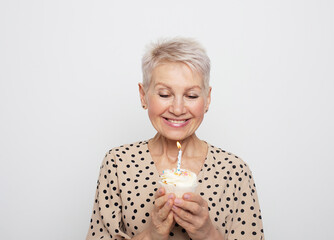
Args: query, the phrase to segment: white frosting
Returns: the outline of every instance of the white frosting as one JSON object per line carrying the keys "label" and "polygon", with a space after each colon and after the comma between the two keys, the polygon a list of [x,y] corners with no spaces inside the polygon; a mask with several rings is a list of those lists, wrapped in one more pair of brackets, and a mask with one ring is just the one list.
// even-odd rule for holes
{"label": "white frosting", "polygon": [[171,170],[169,169],[165,170],[164,170],[162,175],[161,176],[162,182],[166,184],[170,184],[179,187],[183,187],[196,186],[197,184],[197,178],[196,174],[188,170],[180,169],[179,173],[176,169]]}

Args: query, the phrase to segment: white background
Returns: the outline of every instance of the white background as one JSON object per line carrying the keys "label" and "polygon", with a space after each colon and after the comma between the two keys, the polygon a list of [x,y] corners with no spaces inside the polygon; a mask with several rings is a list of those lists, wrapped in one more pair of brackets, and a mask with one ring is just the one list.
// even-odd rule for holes
{"label": "white background", "polygon": [[0,0],[0,167],[0,239],[7,240],[25,239],[34,240],[75,240],[84,239],[88,230],[99,169],[104,154],[111,148],[123,144],[151,138],[155,132],[139,102],[137,83],[141,81],[140,61],[146,44],[160,37],[186,36],[195,38],[205,46],[212,62],[212,105],[198,133],[199,137],[241,157],[250,165],[256,182],[263,215],[265,233],[267,240],[296,239],[334,239],[333,222],[333,179],[334,97],[334,3],[330,0],[278,0],[184,1],[180,0],[100,1],[59,0],[55,1]]}

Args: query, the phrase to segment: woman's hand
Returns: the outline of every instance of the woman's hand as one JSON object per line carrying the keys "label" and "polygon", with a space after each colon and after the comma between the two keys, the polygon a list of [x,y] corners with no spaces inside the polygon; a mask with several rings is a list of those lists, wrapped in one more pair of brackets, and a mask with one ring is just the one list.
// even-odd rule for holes
{"label": "woman's hand", "polygon": [[175,196],[172,192],[172,194],[165,195],[165,190],[162,186],[156,193],[155,197],[155,201],[154,208],[152,213],[152,217],[151,226],[147,229],[151,239],[167,240],[169,236],[170,230],[174,227],[175,223],[173,215],[173,213],[171,210],[174,202]]}
{"label": "woman's hand", "polygon": [[174,218],[176,222],[186,230],[190,238],[194,239],[223,239],[220,233],[215,228],[210,219],[208,209],[208,205],[206,201],[199,195],[192,193],[187,193],[183,195],[183,199],[176,198],[173,205],[172,210],[174,213]]}

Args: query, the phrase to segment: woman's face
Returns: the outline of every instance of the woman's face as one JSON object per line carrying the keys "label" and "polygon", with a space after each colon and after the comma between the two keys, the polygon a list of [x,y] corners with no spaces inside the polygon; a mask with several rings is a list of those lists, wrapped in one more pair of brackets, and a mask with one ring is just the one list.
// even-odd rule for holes
{"label": "woman's face", "polygon": [[182,140],[194,134],[201,123],[205,113],[209,106],[211,98],[211,87],[209,90],[205,90],[201,75],[191,70],[186,64],[176,62],[168,62],[158,66],[153,70],[151,82],[149,88],[145,91],[142,84],[139,84],[141,100],[143,105],[147,107],[150,120],[155,129],[162,135],[168,139],[173,140]]}

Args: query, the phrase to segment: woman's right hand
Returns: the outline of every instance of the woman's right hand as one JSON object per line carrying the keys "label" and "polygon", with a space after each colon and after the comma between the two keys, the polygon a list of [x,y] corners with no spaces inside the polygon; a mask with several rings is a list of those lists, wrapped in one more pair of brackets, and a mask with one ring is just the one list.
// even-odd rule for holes
{"label": "woman's right hand", "polygon": [[169,194],[165,194],[165,189],[161,186],[156,193],[155,198],[154,208],[152,214],[152,218],[151,225],[147,228],[149,236],[150,234],[150,239],[154,240],[159,239],[163,240],[167,240],[169,236],[170,230],[174,227],[175,223],[173,215],[173,211],[171,211],[174,202],[175,196],[173,193]]}

